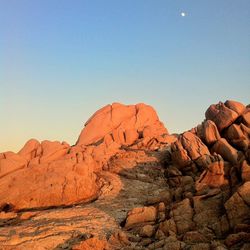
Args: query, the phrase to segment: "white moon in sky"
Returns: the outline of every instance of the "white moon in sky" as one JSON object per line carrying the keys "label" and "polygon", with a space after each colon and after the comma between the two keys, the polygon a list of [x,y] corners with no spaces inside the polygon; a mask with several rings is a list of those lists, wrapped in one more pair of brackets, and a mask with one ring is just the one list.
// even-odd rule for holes
{"label": "white moon in sky", "polygon": [[186,13],[185,12],[181,12],[181,16],[184,17],[186,16]]}

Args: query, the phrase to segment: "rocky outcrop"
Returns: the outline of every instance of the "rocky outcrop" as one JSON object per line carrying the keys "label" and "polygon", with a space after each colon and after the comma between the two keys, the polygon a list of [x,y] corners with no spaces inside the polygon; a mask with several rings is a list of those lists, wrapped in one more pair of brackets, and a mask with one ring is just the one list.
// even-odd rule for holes
{"label": "rocky outcrop", "polygon": [[66,143],[46,141],[39,142],[33,139],[26,143],[22,149],[17,154],[9,152],[3,153],[3,157],[0,161],[0,185],[1,189],[0,196],[0,205],[1,209],[14,210],[29,209],[56,206],[65,206],[94,199],[97,195],[99,189],[97,176],[95,175],[92,163],[88,161],[88,157],[86,157],[80,152],[76,154],[70,153],[70,146]]}
{"label": "rocky outcrop", "polygon": [[242,123],[239,124],[241,125],[236,124],[232,124],[230,127],[229,126],[225,132],[224,137],[227,138],[231,145],[232,145],[237,149],[244,151],[246,151],[248,148],[250,135],[250,131],[249,127],[246,126]]}
{"label": "rocky outcrop", "polygon": [[220,160],[211,163],[208,167],[200,176],[196,183],[196,190],[198,191],[203,189],[203,188],[209,186],[207,187],[215,188],[223,186],[228,184],[228,182],[225,177],[224,166],[224,162],[222,159],[218,159]]}
{"label": "rocky outcrop", "polygon": [[191,162],[198,161],[203,157],[209,156],[211,154],[210,153],[206,145],[202,142],[200,138],[194,134],[190,132],[185,132],[179,136],[178,140],[171,145],[172,146],[171,151],[172,149],[172,160],[174,164],[182,168],[188,166],[193,163]]}
{"label": "rocky outcrop", "polygon": [[[160,121],[156,113],[153,108],[144,104],[130,105],[114,104],[106,106],[98,111],[89,119],[80,135],[76,145],[71,147],[68,143],[55,141],[44,141],[40,142],[34,139],[29,140],[17,154],[10,152],[2,153],[0,159],[0,207],[15,210],[30,209],[57,206],[66,206],[95,199],[98,195],[101,186],[97,173],[102,170],[111,157],[120,151],[121,147],[130,145],[138,141],[138,148],[152,146],[152,139],[158,144],[158,140],[166,143],[167,130]],[[8,196],[4,195],[8,191]]]}
{"label": "rocky outcrop", "polygon": [[155,111],[151,106],[143,104],[131,105],[125,105],[118,103],[113,103],[112,105],[108,105],[97,111],[85,124],[85,126],[80,135],[77,142],[77,145],[88,145],[97,143],[103,141],[106,136],[110,135],[113,141],[121,145],[129,145],[133,143],[140,138],[152,137],[162,135],[168,133],[164,125],[160,122],[158,117]]}
{"label": "rocky outcrop", "polygon": [[93,171],[93,167],[84,163],[76,163],[69,159],[67,160],[59,160],[49,163],[35,164],[31,165],[27,168],[20,169],[9,174],[3,178],[0,179],[0,202],[2,209],[13,210],[17,210],[56,206],[65,206],[81,202],[85,202],[96,198],[98,190],[97,178]]}
{"label": "rocky outcrop", "polygon": [[6,152],[0,154],[0,249],[154,249],[209,249],[233,249],[250,249],[250,132],[249,107],[233,100],[211,105],[206,112],[206,119],[197,127],[178,135],[170,135],[159,120],[153,108],[144,104],[132,105],[111,104],[98,111],[90,118],[74,146],[58,142],[30,140],[18,153]]}
{"label": "rocky outcrop", "polygon": [[209,107],[205,114],[207,120],[212,120],[216,125],[219,131],[221,131],[225,128],[229,127],[239,116],[243,114],[245,110],[245,106],[242,104],[238,102],[234,101],[226,101],[225,103],[219,102],[218,104],[214,104]]}
{"label": "rocky outcrop", "polygon": [[118,103],[113,103],[112,105],[108,105],[97,111],[86,123],[76,143],[76,147],[92,147],[93,150],[91,154],[93,158],[96,162],[99,169],[100,169],[107,163],[110,158],[118,152],[120,148],[130,146],[131,148],[138,149],[142,148],[154,150],[161,146],[172,142],[176,140],[175,136],[169,135],[167,130],[159,119],[154,109],[150,106],[142,103],[135,105],[125,105]]}
{"label": "rocky outcrop", "polygon": [[[153,230],[149,237],[150,241],[142,240],[138,243],[139,247],[147,245],[146,249],[156,249],[161,247],[165,249],[248,249],[250,240],[249,234],[250,208],[249,175],[250,171],[249,158],[249,125],[247,121],[248,109],[243,104],[232,101],[229,101],[210,106],[206,113],[206,120],[196,128],[179,135],[176,141],[166,150],[165,175],[169,189],[168,193],[171,198],[165,201],[165,209],[163,215],[153,223],[147,222]],[[132,228],[136,234],[138,228]]]}
{"label": "rocky outcrop", "polygon": [[198,125],[197,129],[197,133],[198,137],[202,139],[206,145],[210,145],[214,143],[221,138],[216,125],[213,121],[209,120],[205,120],[201,125]]}

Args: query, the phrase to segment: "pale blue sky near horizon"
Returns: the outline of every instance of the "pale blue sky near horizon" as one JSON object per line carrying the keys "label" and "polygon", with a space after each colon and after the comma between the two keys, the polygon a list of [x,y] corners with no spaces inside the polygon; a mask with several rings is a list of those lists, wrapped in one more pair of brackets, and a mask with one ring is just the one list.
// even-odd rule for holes
{"label": "pale blue sky near horizon", "polygon": [[[96,110],[109,103],[116,102],[134,104],[142,102],[152,105],[156,110],[160,118],[171,133],[182,132],[195,126],[204,119],[204,113],[210,104],[229,99],[237,100],[246,104],[250,104],[250,0],[244,0],[104,0],[35,0],[0,0],[0,115],[1,119],[0,142],[0,152],[9,150],[18,151],[28,139],[33,138],[65,141],[74,144],[85,122]],[[186,16],[182,17],[180,12],[185,12]]]}

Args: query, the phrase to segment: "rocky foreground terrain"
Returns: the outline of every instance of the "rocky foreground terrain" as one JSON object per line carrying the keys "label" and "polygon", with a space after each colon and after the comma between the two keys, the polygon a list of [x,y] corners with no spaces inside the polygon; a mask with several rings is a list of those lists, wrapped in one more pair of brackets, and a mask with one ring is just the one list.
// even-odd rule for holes
{"label": "rocky foreground terrain", "polygon": [[65,142],[38,141],[34,139],[29,140],[18,153],[8,152],[0,153],[0,249],[68,249],[79,250],[130,249],[199,250],[250,249],[250,107],[234,101],[211,105],[205,113],[206,119],[198,126],[181,134],[171,135],[160,121],[153,108],[144,104],[130,105],[128,106],[116,103],[106,106],[95,113],[86,123],[75,145],[71,146]]}

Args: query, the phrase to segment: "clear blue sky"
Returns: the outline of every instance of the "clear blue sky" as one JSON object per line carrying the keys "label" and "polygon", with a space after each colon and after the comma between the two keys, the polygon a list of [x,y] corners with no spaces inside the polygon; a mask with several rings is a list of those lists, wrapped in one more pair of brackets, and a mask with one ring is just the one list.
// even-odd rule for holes
{"label": "clear blue sky", "polygon": [[[170,132],[181,132],[195,126],[204,119],[204,112],[210,104],[229,99],[235,99],[246,104],[250,103],[250,0],[244,0],[72,0],[0,0],[0,115],[1,119],[0,140],[0,151],[17,150],[30,138],[57,140],[64,140],[74,144],[85,122],[91,114],[104,105],[114,102],[133,104],[140,102],[148,103],[155,107],[161,119]],[[186,17],[181,16],[182,11],[186,12]]]}

